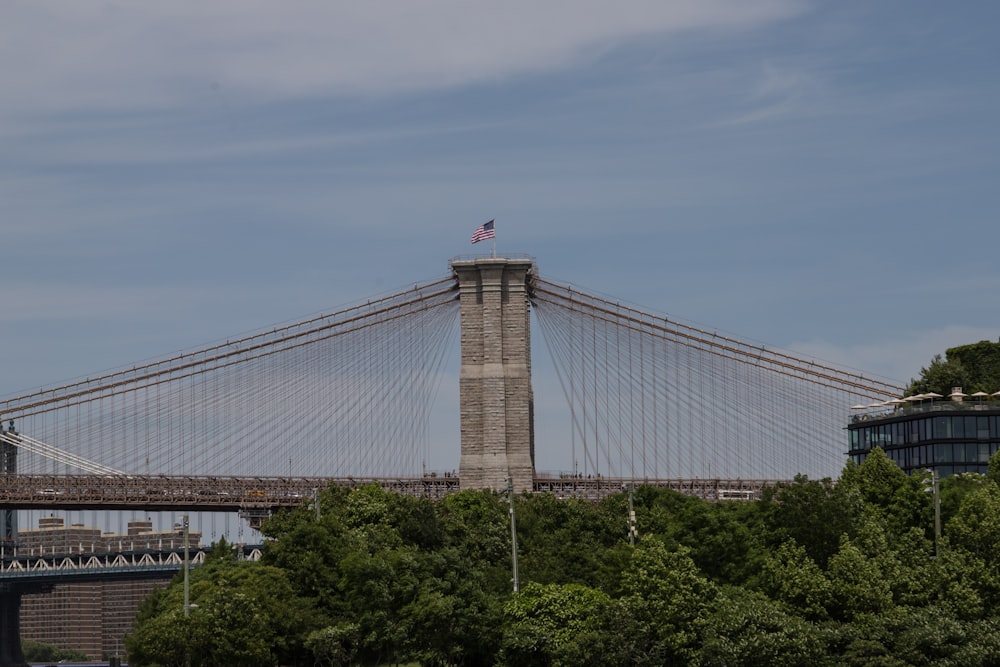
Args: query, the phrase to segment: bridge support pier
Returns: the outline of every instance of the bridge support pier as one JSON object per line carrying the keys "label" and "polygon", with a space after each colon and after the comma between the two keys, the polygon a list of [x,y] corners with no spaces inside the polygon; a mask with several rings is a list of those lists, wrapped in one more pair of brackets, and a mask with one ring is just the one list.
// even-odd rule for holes
{"label": "bridge support pier", "polygon": [[[22,591],[13,585],[0,583],[0,667],[26,667],[20,640],[20,608]],[[17,510],[7,507],[0,510],[0,543],[6,552],[17,544]],[[17,473],[17,449],[14,445],[0,441],[0,474],[13,475]],[[0,432],[17,434],[12,420],[9,431],[4,431],[2,423],[0,423]]]}
{"label": "bridge support pier", "polygon": [[507,488],[507,479],[511,477],[515,492],[531,491],[534,477],[533,401],[530,360],[529,306],[527,280],[533,264],[530,259],[485,258],[472,260],[456,260],[450,263],[459,281],[461,324],[460,422],[461,428],[461,449],[460,476],[461,488],[488,488],[501,491]]}
{"label": "bridge support pier", "polygon": [[[0,509],[0,545],[7,548],[13,547],[16,543],[17,533],[17,510],[9,507]],[[7,442],[0,442],[0,475],[15,475],[17,471],[17,447]],[[2,422],[0,422],[0,432],[13,436],[17,433],[11,420],[9,431],[5,431]]]}
{"label": "bridge support pier", "polygon": [[20,608],[22,592],[11,587],[0,584],[0,667],[27,667],[22,650],[20,638]]}

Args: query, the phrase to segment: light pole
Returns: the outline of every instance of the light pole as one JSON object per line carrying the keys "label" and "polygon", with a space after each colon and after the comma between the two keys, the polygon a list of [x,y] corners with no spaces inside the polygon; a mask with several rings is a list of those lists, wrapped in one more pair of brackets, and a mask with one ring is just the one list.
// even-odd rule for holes
{"label": "light pole", "polygon": [[634,510],[633,495],[633,485],[630,484],[628,488],[628,524],[629,528],[628,535],[630,545],[634,545],[638,536],[636,520],[636,515]]}
{"label": "light pole", "polygon": [[508,500],[510,505],[509,510],[511,533],[512,561],[512,575],[513,591],[516,595],[519,591],[519,580],[517,554],[517,544],[516,525],[514,505],[514,491],[512,478],[508,477],[507,486]]}
{"label": "light pole", "polygon": [[932,468],[926,468],[927,472],[930,473],[930,480],[924,480],[925,492],[933,493],[934,511],[934,535],[935,557],[940,556],[941,526],[941,516],[940,497],[939,478],[936,469]]}
{"label": "light pole", "polygon": [[[183,533],[182,531],[183,547],[183,581],[184,591],[183,614],[186,620],[190,615],[190,609],[189,562],[189,516],[185,514],[182,517]],[[185,667],[190,667],[191,661],[191,655],[190,638],[186,639],[185,662]]]}
{"label": "light pole", "polygon": [[182,515],[183,535],[183,551],[184,557],[183,562],[184,578],[183,576],[184,592],[183,613],[186,618],[190,615],[190,597],[189,574],[189,515]]}

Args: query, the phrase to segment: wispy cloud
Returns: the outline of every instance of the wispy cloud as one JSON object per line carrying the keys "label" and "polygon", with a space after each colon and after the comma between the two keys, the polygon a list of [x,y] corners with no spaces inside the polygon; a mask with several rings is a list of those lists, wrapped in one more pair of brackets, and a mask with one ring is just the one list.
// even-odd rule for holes
{"label": "wispy cloud", "polygon": [[774,120],[794,115],[818,107],[819,98],[824,97],[824,87],[820,80],[817,72],[812,72],[799,66],[783,65],[768,62],[762,65],[755,80],[749,83],[743,95],[742,110],[735,115],[716,122],[716,126],[732,126]]}
{"label": "wispy cloud", "polygon": [[346,92],[381,93],[443,87],[562,67],[593,57],[632,36],[692,30],[733,30],[749,28],[794,14],[801,4],[793,0],[676,0],[672,3],[641,0],[612,4],[591,0],[488,3],[439,0],[417,3],[288,2],[278,5],[260,0],[119,4],[63,3],[41,0],[19,0],[6,4],[0,35],[0,61],[20,64],[0,70],[7,114],[46,110],[162,107],[209,95],[220,87],[247,95],[269,98],[291,95]]}
{"label": "wispy cloud", "polygon": [[[579,1],[483,3],[436,0],[414,3],[285,2],[58,3],[54,0],[8,0],[0,27],[0,86],[0,219],[5,255],[0,286],[6,348],[18,357],[37,350],[18,377],[5,357],[5,382],[17,386],[133,358],[121,345],[77,359],[49,359],[68,344],[105,346],[108,330],[150,337],[183,325],[177,346],[354,299],[446,267],[447,258],[467,251],[472,225],[497,217],[502,251],[535,253],[543,273],[580,279],[601,290],[785,347],[796,348],[905,382],[945,347],[995,337],[983,299],[995,282],[995,202],[997,86],[986,56],[996,51],[986,16],[928,6],[915,9],[908,22],[933,28],[933,39],[901,29],[897,6],[777,0]],[[956,223],[970,242],[943,256],[942,244]],[[978,281],[975,293],[947,280],[955,268]],[[65,336],[70,322],[100,330],[100,336]],[[896,289],[920,277],[921,290]]]}
{"label": "wispy cloud", "polygon": [[429,123],[385,129],[356,129],[340,131],[327,131],[320,135],[303,132],[293,136],[270,137],[218,136],[207,137],[192,133],[185,136],[183,142],[164,143],[157,132],[136,132],[132,134],[119,130],[110,142],[104,133],[75,134],[72,138],[49,141],[47,137],[38,137],[29,142],[16,142],[14,155],[8,154],[8,159],[17,159],[28,165],[41,163],[52,166],[157,165],[174,163],[213,162],[254,158],[275,158],[294,153],[299,155],[333,150],[346,147],[369,146],[416,138],[430,138],[447,134],[452,135],[488,129],[491,125],[486,123],[451,125]]}

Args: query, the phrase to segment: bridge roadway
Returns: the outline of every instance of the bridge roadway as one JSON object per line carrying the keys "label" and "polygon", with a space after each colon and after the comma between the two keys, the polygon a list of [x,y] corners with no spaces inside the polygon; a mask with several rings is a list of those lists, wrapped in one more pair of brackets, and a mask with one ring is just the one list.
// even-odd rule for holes
{"label": "bridge roadway", "polygon": [[[169,511],[233,511],[251,515],[256,511],[267,513],[283,507],[293,507],[313,498],[316,491],[332,484],[348,488],[375,483],[390,491],[418,497],[438,498],[459,491],[460,481],[457,476],[427,475],[420,477],[379,478],[174,476],[153,475],[147,476],[50,475],[0,474],[0,507],[16,509],[53,509],[74,510],[103,509]],[[751,500],[759,497],[763,488],[777,484],[777,480],[702,479],[646,479],[590,477],[536,474],[533,481],[533,490],[563,498],[571,497],[595,500],[620,492],[631,486],[655,486],[710,500]]]}

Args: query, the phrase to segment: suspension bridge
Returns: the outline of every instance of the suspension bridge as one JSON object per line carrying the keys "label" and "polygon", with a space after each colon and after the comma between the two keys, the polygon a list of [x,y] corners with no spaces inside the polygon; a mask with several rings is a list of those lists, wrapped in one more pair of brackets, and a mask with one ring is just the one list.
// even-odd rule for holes
{"label": "suspension bridge", "polygon": [[[529,257],[455,258],[446,276],[336,311],[0,401],[0,539],[17,543],[17,508],[235,510],[257,521],[276,508],[300,503],[326,484],[355,485],[372,482],[403,492],[432,497],[467,488],[486,488],[596,498],[631,484],[654,484],[713,499],[754,497],[762,486],[803,474],[815,478],[837,475],[844,464],[846,415],[850,404],[902,396],[903,388],[880,379],[687,324],[545,278]],[[456,380],[448,362],[457,342],[460,348],[458,470],[428,473],[425,462],[446,443],[432,442],[431,414],[443,383]],[[563,435],[536,443],[531,321],[540,332],[566,406]],[[558,470],[537,470],[536,446],[558,463]],[[3,628],[16,627],[16,608],[0,604]]]}
{"label": "suspension bridge", "polygon": [[[459,488],[504,488],[511,477],[518,492],[553,487],[552,479],[646,481],[713,479],[778,481],[802,473],[813,477],[836,476],[844,463],[843,429],[849,404],[900,396],[902,386],[699,328],[545,279],[528,258],[480,258],[452,260],[450,273],[440,279],[337,311],[144,363],[0,401],[0,484],[2,507],[207,507],[230,509],[253,501],[280,506],[293,503],[326,479],[351,484],[376,480],[419,495],[437,495]],[[541,333],[568,409],[564,437],[538,446],[558,450],[558,471],[536,471],[530,325],[532,317]],[[454,381],[446,366],[457,337],[461,341],[459,465],[457,473],[428,476],[425,463],[442,443],[431,441],[430,416],[443,381]]]}

